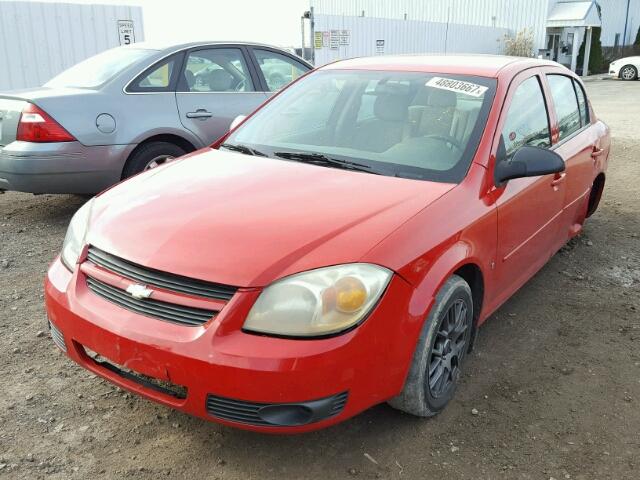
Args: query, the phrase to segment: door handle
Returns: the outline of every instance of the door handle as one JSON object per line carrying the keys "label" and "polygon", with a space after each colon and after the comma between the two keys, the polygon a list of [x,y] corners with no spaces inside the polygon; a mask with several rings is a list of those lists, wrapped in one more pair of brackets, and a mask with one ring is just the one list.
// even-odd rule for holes
{"label": "door handle", "polygon": [[557,186],[563,182],[565,181],[566,176],[566,172],[562,172],[556,174],[551,182],[551,186]]}
{"label": "door handle", "polygon": [[190,112],[186,113],[186,117],[188,118],[195,119],[204,119],[212,117],[213,115],[212,113],[204,109],[199,109],[194,112]]}
{"label": "door handle", "polygon": [[594,146],[591,155],[594,159],[600,156],[604,153],[604,149],[600,148]]}

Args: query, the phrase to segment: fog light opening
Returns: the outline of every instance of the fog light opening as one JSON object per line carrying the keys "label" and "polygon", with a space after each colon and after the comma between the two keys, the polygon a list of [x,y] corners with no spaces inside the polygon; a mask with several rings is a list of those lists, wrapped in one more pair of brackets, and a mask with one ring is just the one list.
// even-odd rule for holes
{"label": "fog light opening", "polygon": [[263,420],[274,425],[289,426],[303,425],[309,423],[313,417],[313,411],[309,408],[303,405],[289,404],[276,405],[278,404],[265,406],[259,409],[258,412],[259,417]]}

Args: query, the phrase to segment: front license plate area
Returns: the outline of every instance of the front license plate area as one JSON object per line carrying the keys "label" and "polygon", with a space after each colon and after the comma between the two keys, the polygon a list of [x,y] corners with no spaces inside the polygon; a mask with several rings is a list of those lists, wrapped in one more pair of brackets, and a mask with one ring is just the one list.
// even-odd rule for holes
{"label": "front license plate area", "polygon": [[187,396],[187,388],[168,381],[155,378],[135,371],[121,365],[115,363],[109,360],[97,353],[83,346],[86,356],[97,365],[118,375],[123,378],[136,383],[144,387],[177,399],[185,399]]}

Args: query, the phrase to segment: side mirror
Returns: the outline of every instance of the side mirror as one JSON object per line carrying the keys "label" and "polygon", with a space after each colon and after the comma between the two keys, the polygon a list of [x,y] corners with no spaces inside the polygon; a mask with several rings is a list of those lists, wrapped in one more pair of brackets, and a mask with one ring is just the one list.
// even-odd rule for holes
{"label": "side mirror", "polygon": [[234,118],[230,125],[229,130],[232,130],[245,120],[248,117],[245,115],[238,115],[238,116]]}
{"label": "side mirror", "polygon": [[538,176],[561,172],[565,170],[565,163],[561,156],[554,152],[545,148],[530,146],[523,146],[516,151],[512,158],[508,160],[504,159],[498,161],[495,167],[494,174],[496,185],[500,185],[508,180],[518,178]]}

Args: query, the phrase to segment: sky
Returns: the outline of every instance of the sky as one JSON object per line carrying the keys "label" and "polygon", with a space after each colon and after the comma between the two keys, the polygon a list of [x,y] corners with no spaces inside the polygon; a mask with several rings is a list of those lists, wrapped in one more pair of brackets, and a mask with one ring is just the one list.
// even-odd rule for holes
{"label": "sky", "polygon": [[105,0],[94,2],[83,0],[62,0],[66,3],[79,3],[124,4],[139,5],[143,7],[145,38],[150,41],[177,43],[182,41],[199,40],[241,40],[265,43],[283,47],[301,46],[300,18],[303,12],[309,9],[309,0]]}

